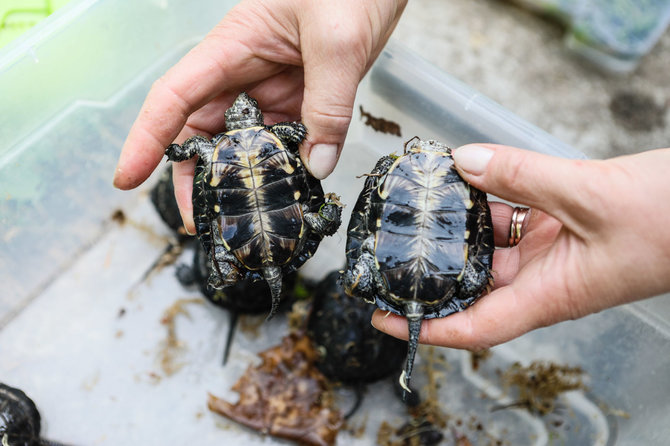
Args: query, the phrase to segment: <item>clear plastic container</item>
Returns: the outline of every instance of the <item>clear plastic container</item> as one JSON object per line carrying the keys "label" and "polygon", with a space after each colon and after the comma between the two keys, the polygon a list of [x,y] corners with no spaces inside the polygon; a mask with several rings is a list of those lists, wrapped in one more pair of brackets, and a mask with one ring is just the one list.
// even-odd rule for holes
{"label": "clear plastic container", "polygon": [[651,50],[670,23],[670,1],[665,0],[514,0],[519,3],[548,16],[553,17],[567,26],[568,30],[565,39],[566,47],[583,56],[607,71],[618,73],[626,73],[635,69],[641,58]]}
{"label": "clear plastic container", "polygon": [[70,0],[51,0],[47,1],[33,0],[4,0],[0,5],[0,48],[1,48],[25,32],[40,21],[51,14],[56,10],[65,5]]}
{"label": "clear plastic container", "polygon": [[[266,444],[274,442],[207,411],[207,392],[233,400],[237,397],[229,388],[263,349],[275,344],[286,329],[286,317],[278,317],[254,330],[238,330],[227,367],[219,365],[229,315],[206,304],[188,304],[189,317],[177,317],[176,327],[181,346],[175,360],[181,367],[172,375],[160,368],[167,329],[161,322],[165,310],[179,299],[199,296],[195,291],[183,288],[174,277],[174,265],[144,276],[165,249],[169,233],[152,208],[146,193],[150,183],[131,193],[111,188],[112,173],[123,141],[152,82],[201,39],[234,2],[199,2],[197,9],[184,1],[74,1],[0,53],[0,134],[4,143],[0,149],[0,344],[0,381],[24,389],[37,403],[44,419],[44,436],[77,445],[160,444]],[[662,297],[536,331],[497,348],[478,371],[470,370],[467,352],[439,349],[449,363],[439,397],[447,411],[456,417],[481,423],[485,434],[509,444],[556,444],[557,437],[566,444],[665,444],[670,435],[668,400],[670,389],[670,303]],[[380,155],[401,150],[404,141],[416,135],[456,145],[476,140],[510,144],[564,157],[584,156],[413,55],[396,43],[390,43],[359,88],[354,118],[340,165],[323,187],[342,195],[347,220],[363,181],[353,177],[368,171]],[[540,358],[583,367],[589,377],[587,392],[572,392],[561,399],[563,428],[519,410],[489,411],[493,405],[508,403],[495,372],[516,361],[527,363]],[[354,422],[368,425],[362,438],[342,431],[338,444],[372,444],[380,421],[401,422],[405,411],[392,394],[390,381],[381,381],[370,388]],[[314,279],[343,264],[344,225],[339,234],[327,239],[302,271]],[[399,123],[403,137],[379,133],[365,125],[358,112],[360,105],[369,113]],[[421,383],[425,352],[417,360],[416,382]],[[189,262],[187,252],[177,262]]]}

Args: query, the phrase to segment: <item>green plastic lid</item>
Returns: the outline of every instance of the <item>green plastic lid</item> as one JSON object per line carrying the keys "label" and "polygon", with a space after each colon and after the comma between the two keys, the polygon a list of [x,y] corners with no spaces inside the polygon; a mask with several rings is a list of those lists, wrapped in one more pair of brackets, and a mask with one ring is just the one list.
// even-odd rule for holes
{"label": "green plastic lid", "polygon": [[68,3],[71,0],[4,0],[0,2],[0,48],[4,46],[16,38],[61,7]]}

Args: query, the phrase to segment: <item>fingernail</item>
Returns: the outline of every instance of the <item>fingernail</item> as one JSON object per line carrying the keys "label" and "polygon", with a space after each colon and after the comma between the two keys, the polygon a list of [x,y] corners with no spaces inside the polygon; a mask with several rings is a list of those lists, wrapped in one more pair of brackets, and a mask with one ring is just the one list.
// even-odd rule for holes
{"label": "fingernail", "polygon": [[452,154],[456,167],[465,172],[474,175],[480,175],[484,173],[488,164],[494,153],[494,151],[485,147],[474,145],[466,145],[458,148],[453,151]]}
{"label": "fingernail", "polygon": [[316,144],[311,149],[308,159],[308,169],[314,177],[320,180],[326,178],[334,169],[338,155],[338,144]]}
{"label": "fingernail", "polygon": [[185,224],[183,227],[185,232],[190,236],[193,236],[197,234],[195,232],[191,232],[187,226]]}
{"label": "fingernail", "polygon": [[115,188],[120,189],[118,185],[118,183],[120,179],[122,171],[119,167],[115,171],[112,184]]}

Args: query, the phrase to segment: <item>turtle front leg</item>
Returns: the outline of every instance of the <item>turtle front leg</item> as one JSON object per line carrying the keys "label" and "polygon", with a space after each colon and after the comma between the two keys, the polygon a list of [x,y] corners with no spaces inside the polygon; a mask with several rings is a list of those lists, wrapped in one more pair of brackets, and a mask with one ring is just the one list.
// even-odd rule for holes
{"label": "turtle front leg", "polygon": [[320,208],[317,212],[313,212],[305,213],[304,217],[307,224],[314,233],[322,237],[325,236],[329,236],[335,233],[341,224],[341,215],[343,206],[338,197],[333,194],[327,194],[325,203]]}
{"label": "turtle front leg", "polygon": [[371,232],[369,223],[371,210],[370,203],[373,190],[378,187],[381,177],[386,174],[397,157],[391,156],[385,156],[380,158],[371,173],[367,175],[363,189],[353,209],[348,229],[346,253],[347,259],[347,268],[342,277],[344,289],[349,295],[361,297],[367,301],[373,303],[378,295],[383,296],[387,293],[385,282],[378,269],[375,261],[374,244],[375,236]]}
{"label": "turtle front leg", "polygon": [[343,277],[343,286],[346,293],[353,296],[357,296],[362,298],[369,303],[374,303],[378,297],[382,297],[387,294],[387,290],[385,282],[377,267],[374,256],[374,235],[370,235],[362,244],[361,249],[361,254],[353,265],[344,272]]}
{"label": "turtle front leg", "polygon": [[273,133],[289,148],[296,151],[305,138],[307,133],[306,127],[301,122],[281,122],[270,127],[269,130]]}
{"label": "turtle front leg", "polygon": [[179,144],[171,144],[166,148],[165,153],[169,160],[178,162],[188,160],[197,154],[204,162],[208,163],[211,161],[215,146],[210,140],[202,136],[197,135],[189,138],[180,146]]}

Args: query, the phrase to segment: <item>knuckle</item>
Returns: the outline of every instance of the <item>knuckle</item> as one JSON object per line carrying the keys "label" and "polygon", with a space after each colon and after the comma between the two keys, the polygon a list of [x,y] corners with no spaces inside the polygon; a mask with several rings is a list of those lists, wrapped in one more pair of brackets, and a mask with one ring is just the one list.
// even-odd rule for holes
{"label": "knuckle", "polygon": [[332,105],[322,108],[316,108],[308,112],[310,117],[310,133],[308,133],[308,138],[310,134],[320,133],[338,137],[346,133],[352,118],[352,110],[348,107],[344,105]]}
{"label": "knuckle", "polygon": [[534,186],[530,180],[529,182],[527,172],[532,172],[533,166],[530,157],[530,153],[523,151],[515,151],[514,156],[505,156],[494,171],[493,180],[496,184],[492,186],[506,189],[512,194],[524,196],[524,197],[533,192]]}
{"label": "knuckle", "polygon": [[[153,82],[147,97],[146,103],[156,104],[160,104],[164,107],[166,112],[176,116],[183,121],[187,119],[191,112],[192,106],[184,96],[172,83],[168,77],[168,74],[165,74]],[[145,109],[146,113],[155,113],[153,107]]]}
{"label": "knuckle", "polygon": [[617,186],[622,183],[616,179],[620,174],[617,168],[601,161],[592,161],[588,162],[576,161],[570,166],[575,175],[570,179],[575,182],[570,189],[570,193],[566,193],[563,198],[564,204],[573,216],[584,224],[591,227],[595,225],[599,227],[611,221],[613,215],[625,215],[626,210],[620,208],[626,205],[623,200],[615,199],[620,195],[616,192]]}

